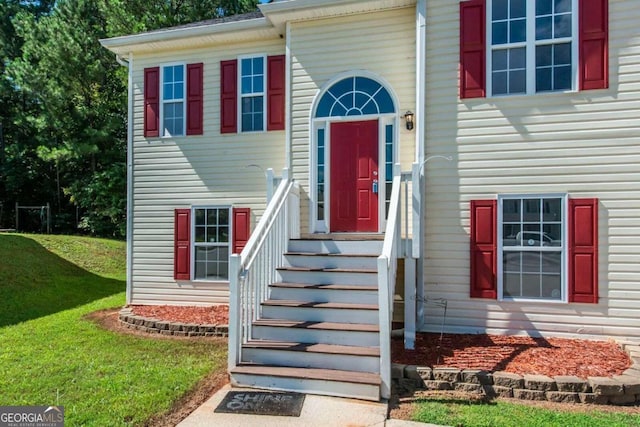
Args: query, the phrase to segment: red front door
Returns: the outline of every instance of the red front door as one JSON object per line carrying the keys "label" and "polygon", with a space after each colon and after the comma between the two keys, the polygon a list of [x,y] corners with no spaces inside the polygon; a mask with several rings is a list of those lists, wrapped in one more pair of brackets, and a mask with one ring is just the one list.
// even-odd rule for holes
{"label": "red front door", "polygon": [[331,138],[330,171],[330,228],[332,232],[378,232],[378,226],[378,120],[352,122],[331,123],[330,134]]}

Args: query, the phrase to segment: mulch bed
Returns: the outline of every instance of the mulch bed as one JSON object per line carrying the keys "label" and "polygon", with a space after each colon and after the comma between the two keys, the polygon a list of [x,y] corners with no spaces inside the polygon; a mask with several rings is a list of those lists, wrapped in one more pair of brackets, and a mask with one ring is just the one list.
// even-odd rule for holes
{"label": "mulch bed", "polygon": [[418,333],[415,350],[404,350],[402,339],[393,339],[392,344],[392,361],[396,363],[434,367],[450,367],[462,369],[478,369],[490,371],[503,371],[521,374],[534,374],[551,376],[572,375],[585,379],[590,376],[608,376],[619,375],[631,366],[631,360],[616,342],[557,338],[542,338],[486,335],[454,334],[445,334],[440,342],[440,334],[426,333]]}
{"label": "mulch bed", "polygon": [[[415,350],[404,350],[402,339],[392,339],[392,362],[397,363],[434,367],[450,367],[464,369],[480,369],[490,371],[504,371],[521,374],[535,374],[551,376],[574,375],[584,379],[590,376],[608,376],[619,375],[632,365],[628,355],[614,342],[592,341],[575,339],[502,336],[479,334],[445,334],[440,342],[440,334],[418,333]],[[181,306],[150,306],[134,305],[130,307],[135,315],[184,323],[228,325],[228,305],[220,305],[205,307]]]}
{"label": "mulch bed", "polygon": [[168,305],[159,306],[131,305],[129,307],[135,315],[162,320],[192,324],[223,325],[228,325],[228,315],[229,309],[228,305],[219,305],[208,307],[184,306],[166,306]]}

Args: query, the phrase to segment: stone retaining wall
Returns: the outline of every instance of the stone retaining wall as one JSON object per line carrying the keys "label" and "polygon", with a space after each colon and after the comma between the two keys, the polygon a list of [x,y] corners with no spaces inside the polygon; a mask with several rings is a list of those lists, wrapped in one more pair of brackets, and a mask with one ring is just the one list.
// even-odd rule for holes
{"label": "stone retaining wall", "polygon": [[178,322],[174,322],[152,318],[144,317],[135,315],[130,308],[123,308],[119,314],[119,320],[121,324],[130,329],[134,329],[153,334],[196,337],[198,336],[211,337],[228,337],[228,325],[190,324]]}
{"label": "stone retaining wall", "polygon": [[545,400],[566,403],[587,403],[621,405],[640,405],[640,344],[623,342],[621,347],[631,355],[632,366],[621,375],[610,377],[589,377],[587,380],[572,376],[557,376],[553,378],[542,375],[521,375],[505,372],[491,372],[479,370],[464,370],[452,368],[433,368],[410,365],[392,364],[393,387],[397,387],[399,394],[412,394],[416,389],[437,390],[453,390],[481,394],[491,397],[505,397],[529,400]]}

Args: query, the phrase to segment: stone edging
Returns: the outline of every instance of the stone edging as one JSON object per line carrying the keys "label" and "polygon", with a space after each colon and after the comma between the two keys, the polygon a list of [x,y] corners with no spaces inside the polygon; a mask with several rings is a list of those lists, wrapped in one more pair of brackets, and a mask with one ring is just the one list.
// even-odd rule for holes
{"label": "stone edging", "polygon": [[179,322],[175,322],[140,316],[134,314],[130,308],[124,307],[119,313],[119,322],[125,327],[153,334],[157,334],[175,336],[202,337],[228,337],[228,325],[196,324],[190,324]]}
{"label": "stone edging", "polygon": [[586,380],[571,376],[557,376],[553,378],[542,375],[521,375],[504,372],[491,372],[479,370],[464,370],[453,368],[435,368],[396,364],[392,364],[392,378],[393,386],[398,388],[400,394],[407,393],[412,394],[416,389],[437,390],[454,390],[480,394],[490,397],[505,397],[529,400],[546,400],[554,402],[623,405],[640,405],[640,342],[619,342],[623,349],[629,353],[632,360],[632,366],[621,375],[611,377],[590,377]]}

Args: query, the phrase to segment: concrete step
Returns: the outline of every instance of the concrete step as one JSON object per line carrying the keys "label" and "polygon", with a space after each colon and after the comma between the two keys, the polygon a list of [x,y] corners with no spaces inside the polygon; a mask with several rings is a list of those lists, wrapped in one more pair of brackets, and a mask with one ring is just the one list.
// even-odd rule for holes
{"label": "concrete step", "polygon": [[320,284],[290,283],[275,283],[270,286],[270,299],[279,300],[297,300],[315,302],[331,302],[354,303],[377,304],[378,300],[378,290],[376,286],[356,285]]}
{"label": "concrete step", "polygon": [[307,368],[332,369],[339,369],[357,372],[368,372],[379,373],[380,364],[378,347],[365,347],[315,343],[306,343],[266,340],[253,340],[243,345],[242,356],[243,363],[249,363],[265,365]]}
{"label": "concrete step", "polygon": [[370,346],[379,346],[379,328],[377,324],[366,324],[323,322],[300,321],[284,319],[259,319],[253,323],[253,334],[256,339],[275,340],[291,340],[302,343],[321,343],[343,345]]}
{"label": "concrete step", "polygon": [[378,324],[378,308],[377,304],[366,304],[315,302],[291,300],[274,300],[270,299],[262,303],[262,318],[271,319],[285,319],[301,321],[351,323]]}
{"label": "concrete step", "polygon": [[380,386],[381,382],[379,374],[341,370],[320,369],[240,364],[230,371],[232,385],[298,392],[305,393],[355,398],[376,401],[380,400]]}

